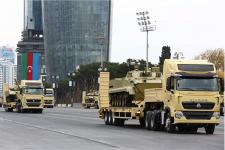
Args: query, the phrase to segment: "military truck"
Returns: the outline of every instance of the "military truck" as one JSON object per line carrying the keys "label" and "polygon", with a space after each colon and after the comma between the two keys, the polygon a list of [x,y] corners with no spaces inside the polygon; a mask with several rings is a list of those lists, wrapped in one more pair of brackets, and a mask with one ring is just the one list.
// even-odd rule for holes
{"label": "military truck", "polygon": [[[124,125],[124,121],[130,119],[139,119],[142,126],[149,130],[164,130],[170,133],[175,132],[177,128],[180,131],[186,131],[197,132],[198,128],[204,127],[207,134],[214,134],[215,125],[218,125],[220,120],[220,105],[219,84],[214,64],[205,61],[193,60],[173,60],[167,59],[164,61],[162,81],[162,88],[143,88],[144,92],[143,94],[141,90],[136,90],[137,93],[141,93],[144,95],[144,99],[139,101],[133,97],[130,101],[128,97],[128,102],[129,103],[121,104],[123,102],[115,102],[118,104],[112,105],[112,100],[110,96],[112,92],[110,89],[109,74],[108,72],[100,72],[100,104],[99,117],[103,119],[106,125]],[[134,78],[134,80],[130,80],[131,83],[138,83],[138,78]],[[120,96],[117,101],[127,100]],[[123,87],[117,88],[119,94]],[[125,89],[128,91],[129,87]]]}
{"label": "military truck", "polygon": [[54,90],[51,88],[48,88],[44,89],[44,107],[47,108],[53,108],[54,106]]}
{"label": "military truck", "polygon": [[18,89],[14,87],[15,88],[11,88],[10,89],[9,84],[5,83],[3,85],[3,97],[2,101],[3,107],[4,108],[6,112],[13,112],[13,109],[17,108],[16,107],[17,97],[17,93],[18,95],[19,91]]}
{"label": "military truck", "polygon": [[17,112],[22,112],[29,111],[33,112],[42,113],[44,104],[43,87],[42,81],[40,80],[21,80],[21,82],[20,83],[16,82],[16,86],[17,86],[20,92],[17,95],[17,99],[18,99],[16,104],[16,108]]}
{"label": "military truck", "polygon": [[85,92],[87,91],[83,91],[82,94],[82,105],[84,108],[88,108],[89,109],[91,107],[95,107],[93,108],[98,109],[99,107],[98,103],[99,99],[99,96],[98,91],[92,91],[88,93]]}

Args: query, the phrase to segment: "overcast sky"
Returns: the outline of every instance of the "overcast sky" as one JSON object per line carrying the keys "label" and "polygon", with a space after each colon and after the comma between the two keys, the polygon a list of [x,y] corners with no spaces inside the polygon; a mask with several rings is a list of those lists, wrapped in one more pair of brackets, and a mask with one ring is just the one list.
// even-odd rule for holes
{"label": "overcast sky", "polygon": [[[111,61],[116,62],[121,62],[126,61],[127,58],[144,59],[146,58],[146,33],[140,31],[140,27],[138,26],[136,12],[141,11],[149,11],[152,22],[156,21],[156,30],[149,33],[149,62],[158,63],[158,58],[161,54],[161,50],[162,46],[170,45],[172,52],[184,52],[184,57],[190,59],[207,49],[224,48],[225,36],[225,0],[113,0],[113,13],[111,49]],[[15,48],[17,43],[21,38],[21,32],[23,28],[23,0],[0,0],[0,17],[1,21],[0,26],[0,46],[7,44]]]}

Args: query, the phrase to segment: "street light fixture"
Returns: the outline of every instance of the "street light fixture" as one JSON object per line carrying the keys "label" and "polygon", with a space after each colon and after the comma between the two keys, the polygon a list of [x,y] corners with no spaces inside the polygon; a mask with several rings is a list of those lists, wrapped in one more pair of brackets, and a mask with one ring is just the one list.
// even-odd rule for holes
{"label": "street light fixture", "polygon": [[53,75],[51,76],[53,81],[52,86],[52,87],[54,90],[54,97],[56,102],[57,100],[57,91],[58,85],[59,75]]}
{"label": "street light fixture", "polygon": [[148,50],[149,46],[148,41],[148,32],[150,31],[154,31],[156,30],[156,26],[155,25],[151,25],[150,17],[149,16],[148,17],[149,13],[148,11],[144,11],[142,12],[138,12],[135,14],[139,17],[137,18],[138,22],[138,25],[141,26],[141,30],[142,32],[146,32],[147,33],[146,46],[146,74],[148,70]]}
{"label": "street light fixture", "polygon": [[75,86],[74,79],[74,78],[76,74],[75,72],[70,73],[69,71],[68,74],[67,73],[69,80],[69,87],[71,87],[71,105],[72,105],[74,100],[73,99],[73,86]]}

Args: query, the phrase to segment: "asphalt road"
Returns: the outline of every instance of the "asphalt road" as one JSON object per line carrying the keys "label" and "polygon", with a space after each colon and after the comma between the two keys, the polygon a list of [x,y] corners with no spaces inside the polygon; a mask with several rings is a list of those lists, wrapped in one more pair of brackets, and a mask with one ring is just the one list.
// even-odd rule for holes
{"label": "asphalt road", "polygon": [[99,119],[98,116],[97,110],[93,109],[61,108],[45,109],[43,114],[22,113],[14,113],[4,112],[2,108],[0,110],[0,150],[75,150],[126,150],[182,150],[224,150],[224,117],[221,118],[221,123],[216,129],[213,135],[206,135],[203,129],[199,129],[198,133],[186,134],[177,133],[173,134],[157,131],[148,131],[145,129],[140,128],[137,121],[131,121],[125,122],[125,127],[109,126],[104,125],[103,120]]}

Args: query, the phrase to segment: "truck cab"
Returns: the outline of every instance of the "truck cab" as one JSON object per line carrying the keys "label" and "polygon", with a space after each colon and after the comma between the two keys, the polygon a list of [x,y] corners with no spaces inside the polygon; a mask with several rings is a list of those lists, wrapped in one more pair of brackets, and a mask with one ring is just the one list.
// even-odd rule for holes
{"label": "truck cab", "polygon": [[43,89],[43,85],[41,80],[21,80],[21,82],[18,86],[20,90],[19,94],[17,94],[17,98],[18,98],[16,105],[16,108],[18,112],[30,111],[40,113],[42,113],[44,104]]}
{"label": "truck cab", "polygon": [[54,90],[51,88],[46,88],[44,91],[44,107],[51,108],[55,107],[54,106]]}
{"label": "truck cab", "polygon": [[[148,108],[150,111],[146,113],[147,118],[152,118],[152,114],[159,114],[158,119],[168,132],[174,132],[177,126],[180,131],[188,130],[193,131],[197,131],[199,127],[204,127],[207,134],[213,134],[216,125],[220,124],[220,108],[221,98],[219,92],[219,82],[214,64],[201,60],[174,60],[166,59],[164,62],[163,72],[162,89],[155,89],[155,93],[149,90],[146,93],[156,94],[155,95],[146,99],[146,103],[150,102],[151,107],[158,105],[152,110]],[[147,119],[147,126],[151,121],[151,119]]]}

